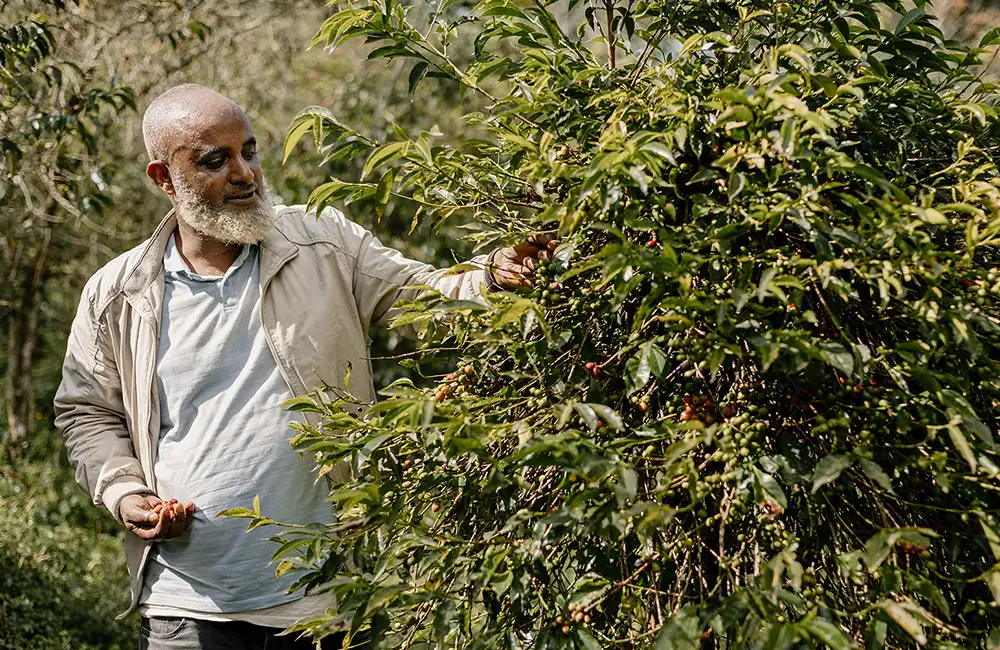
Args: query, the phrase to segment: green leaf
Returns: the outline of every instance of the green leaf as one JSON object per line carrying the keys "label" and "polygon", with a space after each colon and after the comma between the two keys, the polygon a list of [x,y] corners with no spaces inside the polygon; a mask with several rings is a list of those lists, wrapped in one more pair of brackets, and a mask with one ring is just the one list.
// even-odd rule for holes
{"label": "green leaf", "polygon": [[702,632],[698,616],[693,607],[685,607],[669,618],[665,623],[657,636],[655,650],[701,650],[701,640]]}
{"label": "green leaf", "polygon": [[986,32],[981,39],[979,43],[979,47],[982,48],[988,47],[1000,43],[1000,27],[995,27]]}
{"label": "green leaf", "polygon": [[923,630],[921,621],[913,615],[915,610],[923,611],[920,607],[910,603],[903,603],[885,600],[880,603],[880,607],[908,634],[919,644],[922,645],[927,643],[927,638]]}
{"label": "green leaf", "polygon": [[819,461],[812,474],[813,485],[812,492],[814,494],[823,486],[836,480],[844,470],[848,468],[853,464],[853,460],[847,456],[839,455],[828,455]]}
{"label": "green leaf", "polygon": [[797,624],[789,623],[772,625],[768,633],[764,647],[770,650],[788,650],[801,640],[800,628]]}
{"label": "green leaf", "polygon": [[455,618],[457,611],[457,605],[453,600],[447,599],[438,601],[435,613],[433,625],[436,638],[440,641],[444,641],[453,628]]}
{"label": "green leaf", "polygon": [[290,571],[295,568],[295,563],[289,560],[283,560],[278,563],[275,569],[274,574],[276,578],[279,578],[286,574]]}
{"label": "green leaf", "polygon": [[305,134],[309,132],[313,126],[313,119],[306,119],[298,122],[298,118],[293,123],[285,138],[283,146],[283,155],[282,164],[286,162],[297,144]]}
{"label": "green leaf", "polygon": [[287,160],[295,146],[302,137],[311,130],[315,131],[316,145],[320,147],[327,133],[355,133],[340,122],[330,110],[322,106],[311,106],[302,110],[293,120],[283,146],[283,164]]}
{"label": "green leaf", "polygon": [[223,517],[244,518],[254,518],[258,517],[258,514],[252,510],[244,507],[236,507],[232,508],[226,509],[218,513],[217,516]]}
{"label": "green leaf", "polygon": [[521,10],[516,7],[505,4],[490,7],[479,14],[483,17],[500,16],[514,17],[528,20],[528,18]]}
{"label": "green leaf", "polygon": [[668,147],[661,143],[657,142],[651,142],[644,145],[639,148],[640,151],[648,151],[668,161],[672,165],[676,165],[676,160],[673,154]]}
{"label": "green leaf", "polygon": [[747,184],[747,180],[745,174],[739,171],[733,170],[730,175],[727,186],[728,196],[730,202],[734,201],[742,192],[745,188]]}
{"label": "green leaf", "polygon": [[281,404],[281,408],[289,411],[298,412],[314,412],[321,413],[325,411],[317,406],[313,398],[307,397],[298,397],[287,400]]}
{"label": "green leaf", "polygon": [[420,61],[414,65],[409,74],[408,83],[408,94],[411,100],[416,88],[426,75],[429,64],[427,61]]}
{"label": "green leaf", "polygon": [[595,431],[597,429],[598,421],[596,414],[590,404],[582,403],[575,403],[574,408],[591,431]]}
{"label": "green leaf", "polygon": [[391,618],[384,612],[379,612],[372,616],[370,624],[370,640],[372,648],[380,648],[390,627]]}
{"label": "green leaf", "polygon": [[863,558],[868,570],[873,573],[888,557],[892,550],[894,542],[890,542],[888,531],[883,530],[870,538],[866,543]]}
{"label": "green leaf", "polygon": [[510,588],[513,582],[513,573],[509,569],[501,573],[493,575],[490,585],[490,589],[499,597],[504,596]]}
{"label": "green leaf", "polygon": [[374,196],[376,216],[378,221],[380,221],[386,207],[390,195],[396,171],[396,168],[389,168],[383,175],[378,185]]}
{"label": "green leaf", "polygon": [[802,621],[799,626],[805,630],[813,637],[819,640],[834,650],[849,650],[857,645],[850,637],[834,623],[822,618],[815,618],[808,620]]}
{"label": "green leaf", "polygon": [[962,457],[969,465],[974,474],[977,470],[977,460],[969,442],[964,433],[953,421],[946,426],[949,436],[954,447]]}
{"label": "green leaf", "polygon": [[574,638],[578,647],[584,650],[602,650],[602,646],[584,627],[576,626],[573,632]]}
{"label": "green leaf", "polygon": [[987,650],[1000,650],[1000,625],[991,630],[985,645]]}
{"label": "green leaf", "polygon": [[852,376],[854,371],[854,355],[846,348],[842,344],[831,341],[819,341],[815,346],[824,361],[839,371],[843,376],[848,377]]}
{"label": "green leaf", "polygon": [[984,535],[996,561],[1000,562],[1000,532],[983,517],[980,517],[980,522]]}
{"label": "green leaf", "polygon": [[397,598],[411,588],[406,584],[397,584],[378,588],[374,591],[366,605],[365,614],[366,616],[380,610],[384,611],[386,605]]}
{"label": "green leaf", "polygon": [[310,538],[306,537],[295,537],[297,538],[287,539],[282,542],[277,550],[273,554],[270,561],[272,563],[296,549],[311,542]]}
{"label": "green leaf", "polygon": [[771,291],[771,283],[779,271],[773,267],[764,270],[758,284],[758,301],[763,303]]}
{"label": "green leaf", "polygon": [[777,480],[770,474],[762,471],[755,467],[753,469],[755,481],[755,486],[759,492],[757,495],[757,501],[763,503],[768,498],[772,499],[784,509],[788,507],[787,497]]}
{"label": "green leaf", "polygon": [[626,363],[626,379],[629,394],[635,393],[644,387],[652,376],[662,377],[667,358],[662,349],[654,343],[646,341],[639,349]]}
{"label": "green leaf", "polygon": [[409,141],[397,141],[382,145],[372,152],[365,164],[362,174],[362,179],[366,178],[372,170],[399,157],[406,155],[409,145]]}
{"label": "green leaf", "polygon": [[321,214],[324,209],[336,201],[344,198],[352,194],[360,187],[359,185],[338,180],[333,180],[317,187],[310,195],[306,204],[318,214]]}
{"label": "green leaf", "polygon": [[921,7],[917,7],[907,12],[900,20],[897,24],[894,30],[894,35],[898,36],[900,34],[909,26],[924,17],[926,14],[925,10]]}
{"label": "green leaf", "polygon": [[638,489],[638,476],[634,469],[626,467],[619,468],[619,473],[621,484],[630,500],[635,499]]}
{"label": "green leaf", "polygon": [[878,464],[870,460],[862,458],[859,463],[864,473],[878,485],[888,492],[893,493],[890,477],[886,474]]}
{"label": "green leaf", "polygon": [[620,415],[612,408],[603,404],[593,403],[580,405],[583,406],[588,406],[610,427],[616,431],[624,431],[624,426],[623,421]]}
{"label": "green leaf", "polygon": [[407,47],[399,45],[390,45],[377,48],[369,53],[367,59],[385,58],[386,57],[390,58],[414,56],[414,55]]}
{"label": "green leaf", "polygon": [[888,629],[886,621],[875,618],[869,624],[866,634],[866,650],[884,650]]}
{"label": "green leaf", "polygon": [[904,542],[914,547],[928,548],[931,543],[930,537],[937,537],[936,533],[930,529],[909,527],[911,528],[886,528],[877,533],[868,540],[865,545],[865,550],[862,558],[868,568],[869,572],[874,573],[889,556],[897,542]]}

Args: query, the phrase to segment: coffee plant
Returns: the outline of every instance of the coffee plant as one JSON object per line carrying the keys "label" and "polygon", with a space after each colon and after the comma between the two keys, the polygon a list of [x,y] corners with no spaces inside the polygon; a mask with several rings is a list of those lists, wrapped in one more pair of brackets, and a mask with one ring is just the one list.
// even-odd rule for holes
{"label": "coffee plant", "polygon": [[[642,0],[437,2],[427,24],[410,24],[407,4],[374,0],[339,7],[315,39],[328,48],[358,37],[375,46],[369,57],[407,60],[414,102],[441,76],[488,100],[488,109],[464,116],[486,134],[457,148],[435,145],[435,134],[397,131],[392,141],[376,142],[321,109],[308,109],[291,125],[290,146],[309,132],[327,156],[365,156],[363,179],[333,179],[312,193],[315,207],[371,197],[380,210],[391,200],[415,203],[418,219],[461,220],[484,248],[557,229],[562,243],[527,291],[490,293],[477,303],[431,295],[403,305],[396,323],[424,331],[428,358],[459,349],[455,371],[426,386],[397,381],[359,418],[348,383],[288,404],[310,416],[293,443],[325,473],[340,462],[350,464],[350,479],[331,481],[334,524],[282,528],[276,570],[302,572],[297,587],[334,592],[339,607],[297,627],[319,637],[342,626],[387,648],[836,648],[1000,648],[1000,462],[994,436],[1000,410],[1000,269],[1000,179],[995,162],[1000,124],[992,103],[998,88],[981,77],[1000,35],[995,29],[975,48],[945,40],[922,2],[854,0]],[[473,52],[453,47],[463,29],[475,32]],[[270,524],[264,510],[241,512],[255,525]]]}

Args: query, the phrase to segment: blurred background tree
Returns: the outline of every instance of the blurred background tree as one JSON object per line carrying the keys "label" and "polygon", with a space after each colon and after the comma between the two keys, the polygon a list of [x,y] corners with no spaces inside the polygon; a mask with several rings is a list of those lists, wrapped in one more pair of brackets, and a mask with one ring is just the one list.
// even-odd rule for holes
{"label": "blurred background tree", "polygon": [[978,42],[979,38],[990,29],[1000,24],[1000,3],[995,0],[942,0],[933,4],[941,20],[942,30],[946,36],[968,43]]}

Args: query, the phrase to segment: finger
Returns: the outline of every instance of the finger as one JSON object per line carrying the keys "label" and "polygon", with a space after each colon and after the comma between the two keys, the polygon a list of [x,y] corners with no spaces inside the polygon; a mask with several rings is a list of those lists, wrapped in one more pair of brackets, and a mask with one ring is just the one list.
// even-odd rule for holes
{"label": "finger", "polygon": [[137,508],[127,508],[123,518],[126,522],[138,525],[150,526],[159,521],[160,517],[158,513],[154,511]]}
{"label": "finger", "polygon": [[553,251],[561,244],[561,240],[557,239],[558,238],[554,238],[549,241],[547,246],[549,251]]}
{"label": "finger", "polygon": [[170,526],[167,536],[171,538],[177,537],[181,535],[187,527],[187,521],[186,512],[183,505],[177,503],[173,505],[173,520]]}
{"label": "finger", "polygon": [[547,249],[539,252],[538,257],[541,259],[546,260],[550,260],[552,256],[552,253],[548,250]]}
{"label": "finger", "polygon": [[512,274],[502,274],[498,277],[498,281],[504,289],[515,289],[526,288],[532,286],[532,282],[530,278],[522,275]]}
{"label": "finger", "polygon": [[150,495],[146,497],[146,503],[153,507],[160,505],[163,501],[154,495]]}
{"label": "finger", "polygon": [[155,541],[162,537],[164,531],[166,526],[167,518],[155,513],[142,513],[140,516],[148,515],[156,519],[152,521],[137,521],[131,518],[125,522],[126,528],[138,537],[147,541]]}
{"label": "finger", "polygon": [[152,540],[158,541],[166,538],[173,521],[172,515],[168,509],[164,509],[163,513],[153,532]]}
{"label": "finger", "polygon": [[185,531],[187,527],[186,523],[186,518],[176,518],[165,535],[165,539],[174,539],[181,536]]}
{"label": "finger", "polygon": [[550,232],[548,233],[537,233],[528,238],[528,243],[542,247],[548,247],[551,241],[555,240],[558,234]]}
{"label": "finger", "polygon": [[172,509],[165,503],[162,507],[159,514],[159,520],[158,525],[161,529],[161,534],[163,534],[169,527],[173,521],[174,517]]}
{"label": "finger", "polygon": [[[528,277],[534,277],[535,273],[533,269],[523,264],[510,263],[498,269],[497,274],[501,276]],[[528,258],[525,258],[525,263]]]}
{"label": "finger", "polygon": [[148,541],[153,541],[156,537],[156,533],[155,528],[145,528],[129,524],[126,524],[127,529],[141,539]]}
{"label": "finger", "polygon": [[536,263],[537,263],[535,259],[531,257],[525,257],[523,266],[524,266],[531,271],[534,272],[536,267]]}

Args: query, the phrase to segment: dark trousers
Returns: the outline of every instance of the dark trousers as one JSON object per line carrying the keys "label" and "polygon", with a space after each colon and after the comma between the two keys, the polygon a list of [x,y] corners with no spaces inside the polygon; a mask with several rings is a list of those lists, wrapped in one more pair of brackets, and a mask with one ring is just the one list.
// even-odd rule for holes
{"label": "dark trousers", "polygon": [[[315,641],[308,637],[299,639],[297,634],[278,636],[282,629],[259,626],[244,622],[215,622],[189,618],[165,617],[143,618],[140,625],[140,650],[312,650],[316,648]],[[324,638],[320,646],[322,650],[342,650],[345,634],[341,633]],[[352,650],[369,648],[361,639],[355,639],[351,646]]]}

